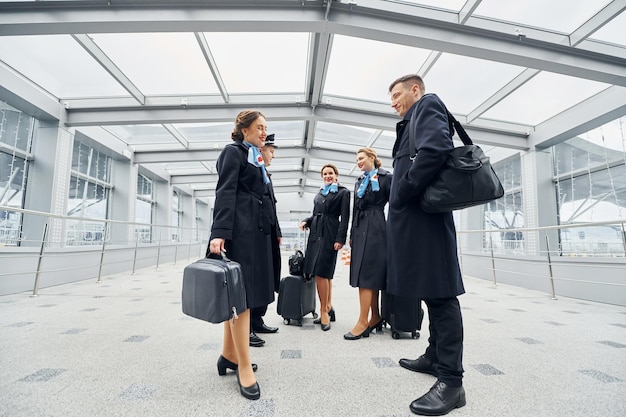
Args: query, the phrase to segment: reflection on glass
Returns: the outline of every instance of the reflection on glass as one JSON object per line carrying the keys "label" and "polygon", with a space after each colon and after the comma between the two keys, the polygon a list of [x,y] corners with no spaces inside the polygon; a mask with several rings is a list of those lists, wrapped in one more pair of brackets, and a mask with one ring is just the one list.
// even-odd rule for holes
{"label": "reflection on glass", "polygon": [[[137,197],[135,215],[135,221],[138,223],[152,224],[153,216],[153,209],[155,205],[152,180],[140,173],[137,178]],[[135,237],[138,242],[148,243],[152,241],[152,227],[147,225],[135,225]]]}
{"label": "reflection on glass", "polygon": [[483,250],[488,251],[492,248],[495,253],[524,253],[524,237],[522,232],[507,230],[524,227],[524,213],[522,201],[521,180],[521,156],[517,154],[504,160],[493,164],[493,167],[505,190],[505,195],[501,198],[485,205],[484,216],[484,230],[498,230],[498,233],[484,233]]}
{"label": "reflection on glass", "polygon": [[[0,101],[0,141],[3,145],[0,149],[0,205],[18,208],[23,208],[23,202],[26,189],[28,161],[18,155],[30,150],[35,122],[33,118],[5,104]],[[0,245],[19,245],[22,222],[22,213],[2,210],[0,214]]]}
{"label": "reflection on glass", "polygon": [[617,119],[587,133],[558,144],[552,147],[558,200],[558,224],[576,224],[618,221],[613,224],[589,226],[560,230],[560,243],[562,254],[572,256],[624,256],[626,251],[626,237],[622,221],[626,218],[626,142],[624,136],[623,119]]}
{"label": "reflection on glass", "polygon": [[[111,162],[111,158],[79,141],[75,141],[72,159],[72,174],[70,180],[67,209],[67,215],[71,217],[99,219],[107,219],[109,196],[111,186],[106,183],[109,179]],[[67,222],[66,237],[67,244],[72,246],[102,244],[106,235],[105,230],[105,221],[84,220],[71,220]]]}

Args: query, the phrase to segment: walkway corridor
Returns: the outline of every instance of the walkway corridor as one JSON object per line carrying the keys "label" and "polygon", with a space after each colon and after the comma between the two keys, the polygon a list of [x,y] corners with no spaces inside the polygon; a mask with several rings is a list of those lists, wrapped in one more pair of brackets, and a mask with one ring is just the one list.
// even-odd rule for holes
{"label": "walkway corridor", "polygon": [[[239,394],[235,374],[219,377],[215,366],[221,350],[222,328],[182,315],[180,301],[182,270],[188,261],[105,277],[102,282],[84,281],[40,290],[38,298],[26,293],[0,297],[0,416],[5,417],[204,417],[208,416],[319,417],[409,417],[409,402],[426,392],[435,381],[433,377],[404,370],[398,364],[399,358],[420,356],[428,342],[427,316],[421,338],[393,340],[389,330],[358,341],[345,341],[341,336],[355,324],[358,308],[357,290],[348,286],[348,266],[339,260],[333,294],[337,320],[329,332],[322,332],[309,315],[302,327],[284,325],[273,303],[266,316],[267,324],[280,327],[278,334],[262,335],[267,342],[263,348],[251,348],[262,395],[259,401],[248,401]],[[467,405],[448,414],[454,417],[520,416],[619,417],[626,416],[626,308],[564,298],[552,301],[547,294],[465,277],[467,294],[460,297],[465,327],[465,347],[464,358]]]}

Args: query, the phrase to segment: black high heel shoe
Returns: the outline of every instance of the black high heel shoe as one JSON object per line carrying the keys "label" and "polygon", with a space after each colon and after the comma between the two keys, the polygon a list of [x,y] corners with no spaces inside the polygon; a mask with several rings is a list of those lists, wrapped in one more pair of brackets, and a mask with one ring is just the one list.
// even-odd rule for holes
{"label": "black high heel shoe", "polygon": [[383,331],[383,319],[382,319],[374,325],[369,327],[370,331],[370,332],[376,330],[377,333]]}
{"label": "black high heel shoe", "polygon": [[[236,364],[230,361],[221,355],[218,359],[217,364],[218,373],[221,377],[222,376],[226,375],[227,369],[230,369],[236,372],[238,368],[238,364]],[[257,369],[258,368],[257,364],[252,363],[252,367],[254,373]]]}
{"label": "black high heel shoe", "polygon": [[365,338],[369,337],[371,331],[371,327],[367,327],[361,334],[357,335],[355,335],[350,332],[347,333],[343,335],[344,339],[349,340],[357,340],[361,338]]}
{"label": "black high heel shoe", "polygon": [[260,388],[257,381],[252,385],[248,387],[243,387],[240,381],[239,376],[238,369],[234,372],[236,372],[237,380],[239,387],[241,395],[246,398],[252,400],[258,400],[260,397]]}
{"label": "black high heel shoe", "polygon": [[[336,320],[335,311],[333,306],[329,312],[330,320],[331,322],[335,322]],[[321,324],[321,316],[319,317],[312,322],[315,324]]]}
{"label": "black high heel shoe", "polygon": [[327,331],[331,329],[331,325],[330,323],[326,324],[320,323],[321,324],[321,328],[323,331]]}

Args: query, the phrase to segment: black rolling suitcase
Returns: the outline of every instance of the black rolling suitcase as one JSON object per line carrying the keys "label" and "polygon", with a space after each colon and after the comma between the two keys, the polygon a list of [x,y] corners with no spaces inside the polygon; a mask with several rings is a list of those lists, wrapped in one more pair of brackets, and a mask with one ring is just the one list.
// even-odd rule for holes
{"label": "black rolling suitcase", "polygon": [[315,294],[316,294],[315,279],[306,279],[302,276],[293,275],[289,275],[281,279],[279,289],[277,309],[278,314],[282,316],[285,324],[290,324],[292,320],[296,322],[298,326],[302,325],[303,317],[309,313],[313,313],[313,318],[317,318]]}
{"label": "black rolling suitcase", "polygon": [[383,291],[381,307],[382,312],[383,324],[388,324],[391,326],[392,336],[395,339],[399,339],[402,333],[411,333],[411,337],[415,339],[419,338],[424,312],[421,306],[421,300],[411,298],[395,296]]}

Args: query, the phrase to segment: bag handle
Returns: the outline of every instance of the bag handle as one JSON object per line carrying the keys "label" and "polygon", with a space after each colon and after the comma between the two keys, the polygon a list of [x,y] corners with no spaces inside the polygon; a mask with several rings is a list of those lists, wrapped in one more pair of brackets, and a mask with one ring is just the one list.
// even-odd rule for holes
{"label": "bag handle", "polygon": [[[453,115],[446,108],[446,112],[449,120],[450,132],[450,138],[454,135],[455,130],[464,144],[465,145],[472,145],[473,143],[471,139],[463,127]],[[415,160],[417,146],[415,138],[415,114],[418,106],[415,106],[410,118],[409,125],[409,142],[410,154],[409,156],[411,161]]]}
{"label": "bag handle", "polygon": [[224,251],[223,250],[220,254],[216,254],[212,253],[211,252],[207,253],[206,257],[212,259],[223,260],[226,262],[231,262],[231,260],[229,259]]}

